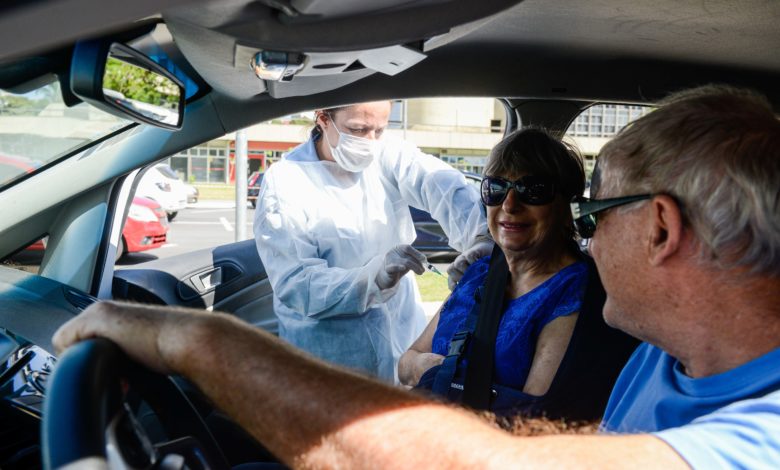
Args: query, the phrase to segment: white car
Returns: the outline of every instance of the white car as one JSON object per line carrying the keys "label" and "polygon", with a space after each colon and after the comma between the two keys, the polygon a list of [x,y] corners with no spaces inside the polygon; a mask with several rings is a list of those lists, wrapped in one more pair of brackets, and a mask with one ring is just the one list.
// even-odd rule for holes
{"label": "white car", "polygon": [[189,191],[181,180],[179,180],[177,175],[167,164],[157,164],[147,170],[140,181],[136,190],[136,196],[140,196],[152,199],[159,203],[166,212],[169,220],[173,220],[180,210],[186,207],[188,200]]}
{"label": "white car", "polygon": [[169,177],[172,188],[176,191],[183,191],[186,195],[187,203],[195,203],[198,201],[199,193],[198,189],[192,185],[184,182],[180,179],[180,175],[167,163],[160,163],[155,166],[163,175]]}

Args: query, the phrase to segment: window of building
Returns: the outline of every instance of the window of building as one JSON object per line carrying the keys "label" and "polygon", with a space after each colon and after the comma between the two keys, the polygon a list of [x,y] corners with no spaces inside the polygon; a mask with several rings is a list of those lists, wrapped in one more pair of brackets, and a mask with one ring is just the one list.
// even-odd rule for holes
{"label": "window of building", "polygon": [[651,111],[653,107],[629,105],[604,104],[590,107],[582,112],[574,121],[566,133],[571,136],[596,137],[612,137],[630,122],[638,118]]}
{"label": "window of building", "polygon": [[595,165],[596,158],[602,146],[630,122],[652,111],[654,107],[647,106],[625,105],[617,104],[603,104],[592,106],[584,110],[571,124],[566,133],[567,138],[571,140],[583,155],[588,180]]}
{"label": "window of building", "polygon": [[189,183],[204,183],[221,184],[228,183],[227,177],[228,161],[226,143],[219,141],[213,141],[183,151],[171,157],[168,161],[169,165],[179,174],[180,179]]}
{"label": "window of building", "polygon": [[394,100],[392,104],[390,116],[388,124],[388,128],[393,129],[399,129],[403,128],[404,122],[404,116],[405,100]]}

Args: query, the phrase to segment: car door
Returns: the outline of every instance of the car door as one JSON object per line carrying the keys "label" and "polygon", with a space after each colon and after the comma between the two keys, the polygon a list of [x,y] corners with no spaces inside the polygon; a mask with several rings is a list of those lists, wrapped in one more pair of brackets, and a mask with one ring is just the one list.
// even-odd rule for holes
{"label": "car door", "polygon": [[263,265],[258,255],[254,240],[247,240],[146,262],[139,266],[115,271],[112,288],[113,298],[153,304],[172,305],[231,313],[249,323],[275,333],[279,330],[273,311],[272,290]]}

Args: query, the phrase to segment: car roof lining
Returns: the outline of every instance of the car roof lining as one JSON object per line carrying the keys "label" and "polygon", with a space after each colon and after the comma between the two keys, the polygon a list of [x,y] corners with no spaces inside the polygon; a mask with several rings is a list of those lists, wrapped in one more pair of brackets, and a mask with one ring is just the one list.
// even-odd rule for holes
{"label": "car roof lining", "polygon": [[[429,57],[401,74],[417,75],[414,69],[423,69],[441,51],[446,55],[437,57],[436,65],[461,76],[470,83],[498,68],[522,71],[528,88],[517,86],[505,95],[536,94],[550,76],[538,67],[552,64],[564,79],[573,68],[608,66],[608,71],[593,69],[607,85],[634,82],[634,67],[648,65],[684,64],[708,68],[696,82],[713,82],[710,70],[726,70],[730,76],[751,72],[776,76],[780,71],[780,54],[775,53],[780,42],[780,28],[776,27],[780,14],[780,3],[748,0],[737,5],[732,2],[702,2],[698,0],[603,0],[573,4],[566,0],[526,0],[478,22],[465,34],[453,35],[446,47],[432,50],[422,48]],[[365,40],[365,27],[370,23],[364,18],[345,18],[309,24],[280,24],[272,17],[259,15],[259,19],[244,21],[235,9],[241,6],[256,12],[265,6],[234,0],[170,13],[166,17],[181,48],[208,82],[222,93],[238,99],[247,99],[264,91],[264,85],[248,68],[234,62],[236,44],[260,47],[268,43],[278,50],[309,52],[375,47],[386,43],[379,39]],[[311,94],[350,83],[340,73],[305,80]],[[385,15],[383,29],[403,30],[395,36],[401,42],[416,38],[403,32],[408,20],[398,21],[391,15]],[[444,18],[451,14],[450,7],[437,10]],[[695,81],[676,80],[685,86]],[[518,67],[529,59],[532,66]],[[654,73],[645,66],[641,73]],[[292,84],[274,84],[277,89]],[[689,69],[685,74],[688,78],[695,73]],[[261,25],[274,26],[266,30]]]}
{"label": "car roof lining", "polygon": [[[300,101],[302,110],[326,104],[355,102],[368,98],[463,95],[653,102],[669,91],[715,81],[753,87],[767,94],[776,107],[779,102],[774,84],[780,76],[780,54],[775,53],[780,43],[780,3],[761,0],[702,2],[698,0],[599,0],[577,5],[565,0],[493,0],[480,2],[483,16],[510,6],[507,10],[453,28],[439,44],[447,46],[423,50],[428,58],[390,79],[380,73],[346,73],[307,78],[294,92],[317,95]],[[276,49],[332,50],[347,47],[372,47],[387,43],[384,30],[391,29],[397,41],[418,39],[417,26],[431,34],[442,30],[435,25],[454,24],[468,17],[449,10],[461,0],[434,0],[421,2],[420,11],[436,12],[444,20],[426,17],[408,21],[409,13],[400,9],[416,7],[405,0],[379,0],[376,6],[385,8],[380,34],[366,33],[366,16],[312,15],[290,19],[268,8],[271,0],[165,1],[163,15],[187,58],[202,77],[224,97],[270,106],[264,84],[246,67],[235,63],[236,43],[259,46],[270,40]],[[365,4],[352,0],[338,7],[318,0],[300,0],[289,3],[310,11],[356,8],[366,10]],[[115,16],[99,11],[98,2],[87,0],[66,0],[70,6],[79,6],[108,21]],[[30,16],[17,13],[26,8],[37,9],[38,1],[27,7],[18,7],[0,21],[0,27],[17,16],[21,24]],[[147,1],[136,9],[123,12],[131,16],[151,7]],[[349,84],[348,92],[325,91]],[[289,106],[290,98],[283,98],[281,107]],[[259,26],[272,24],[274,33]],[[398,10],[387,12],[393,2]]]}
{"label": "car roof lining", "polygon": [[495,18],[488,28],[482,28],[465,38],[472,46],[485,47],[509,44],[540,47],[550,50],[567,50],[585,55],[600,54],[612,57],[656,58],[664,60],[752,68],[763,68],[777,72],[780,68],[780,55],[776,52],[780,41],[780,4],[761,0],[724,1],[674,0],[600,0],[585,2],[572,2],[565,0],[526,0]]}

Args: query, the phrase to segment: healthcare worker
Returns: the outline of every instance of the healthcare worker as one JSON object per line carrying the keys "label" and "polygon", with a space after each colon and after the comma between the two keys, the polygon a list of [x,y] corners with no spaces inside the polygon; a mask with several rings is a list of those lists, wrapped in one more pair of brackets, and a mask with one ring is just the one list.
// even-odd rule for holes
{"label": "healthcare worker", "polygon": [[416,236],[409,210],[410,205],[429,212],[441,224],[454,249],[490,252],[485,239],[487,228],[476,188],[467,184],[462,174],[437,158],[423,153],[411,143],[382,138],[392,105],[388,100],[316,111],[316,125],[309,140],[294,149],[266,172],[258,198],[254,226],[257,248],[273,288],[275,312],[279,320],[279,337],[320,358],[397,383],[397,360],[422,331],[426,323],[417,286],[412,273],[423,274],[425,257],[410,245]]}

